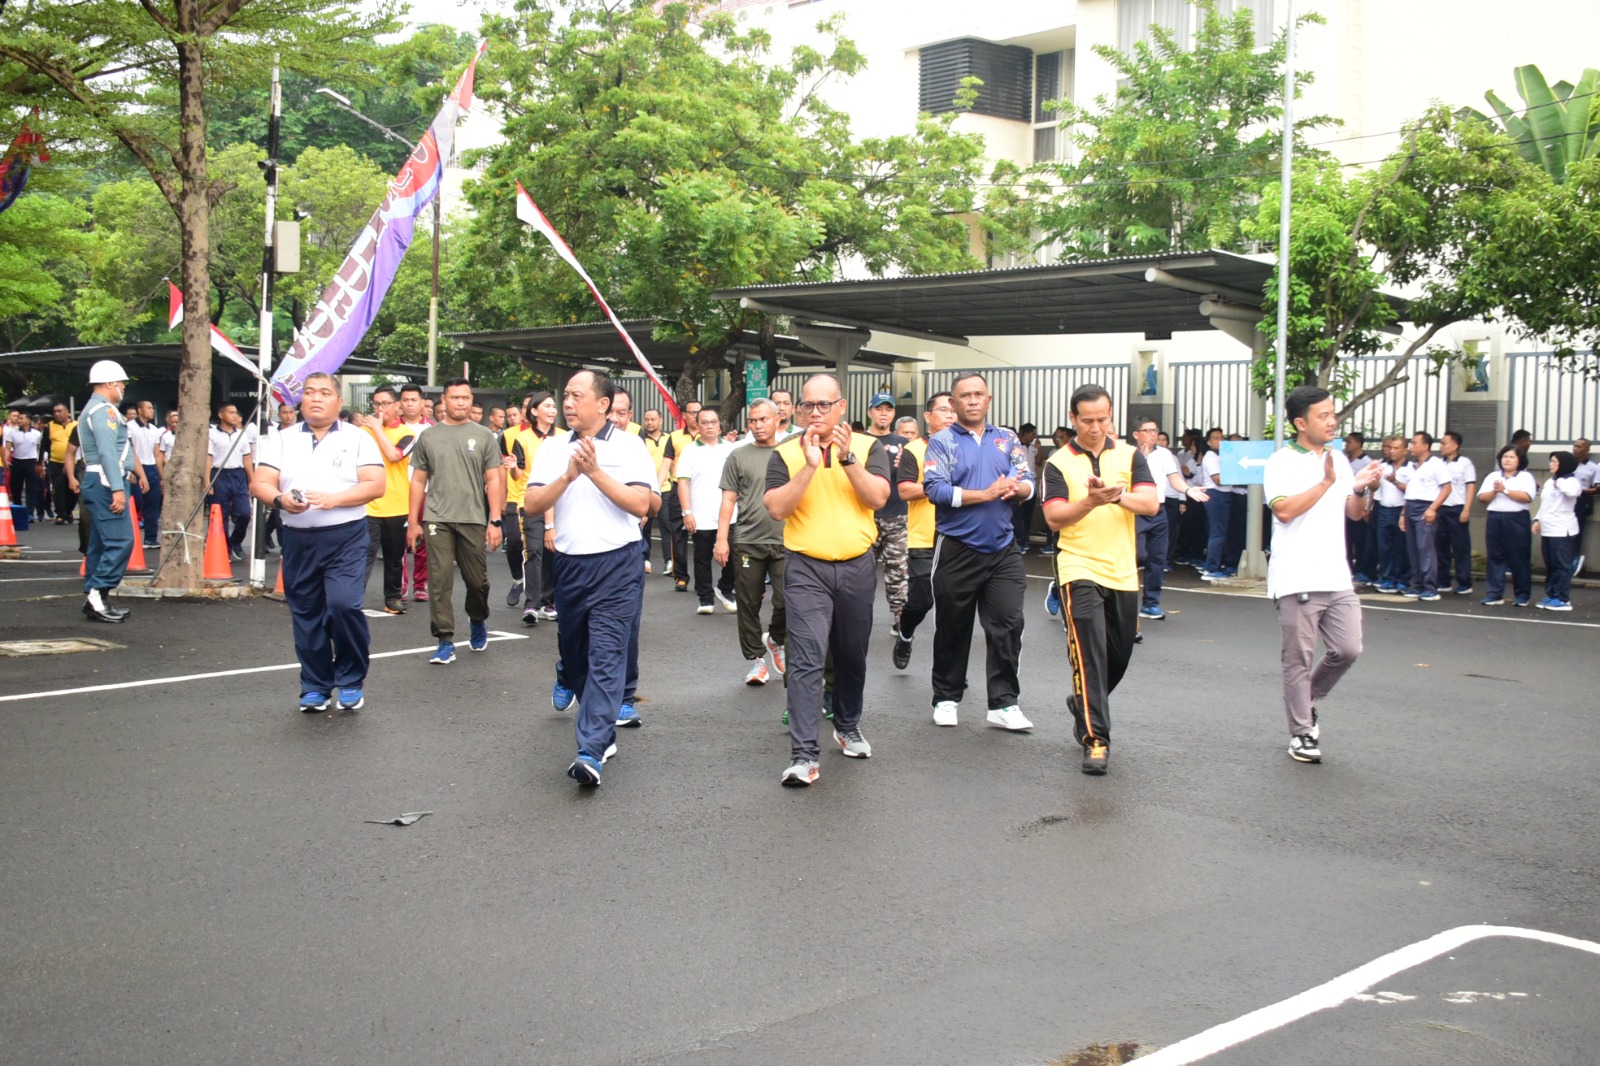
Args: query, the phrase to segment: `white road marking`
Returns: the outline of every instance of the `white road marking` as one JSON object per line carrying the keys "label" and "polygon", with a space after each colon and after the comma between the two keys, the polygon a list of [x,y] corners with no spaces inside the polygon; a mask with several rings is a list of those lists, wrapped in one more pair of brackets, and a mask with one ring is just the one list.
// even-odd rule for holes
{"label": "white road marking", "polygon": [[[118,683],[32,693],[25,693],[0,696],[1,703],[112,691],[122,691],[130,688],[164,685],[200,680],[299,669],[299,662],[210,672],[179,676],[126,681]],[[426,646],[371,654],[372,660],[427,653],[435,650],[436,644]],[[491,631],[489,642],[529,639],[528,635]]]}
{"label": "white road marking", "polygon": [[1141,1066],[1186,1066],[1318,1012],[1336,1007],[1371,988],[1374,984],[1478,940],[1494,937],[1520,938],[1579,950],[1600,956],[1600,943],[1534,929],[1481,925],[1471,925],[1450,929],[1382,956],[1328,982],[1160,1049],[1139,1060]]}
{"label": "white road marking", "polygon": [[83,577],[79,575],[57,575],[55,576],[45,576],[29,578],[10,578],[0,579],[0,583],[31,583],[53,581],[82,581]]}
{"label": "white road marking", "polygon": [[0,565],[69,565],[73,560],[67,559],[0,559]]}

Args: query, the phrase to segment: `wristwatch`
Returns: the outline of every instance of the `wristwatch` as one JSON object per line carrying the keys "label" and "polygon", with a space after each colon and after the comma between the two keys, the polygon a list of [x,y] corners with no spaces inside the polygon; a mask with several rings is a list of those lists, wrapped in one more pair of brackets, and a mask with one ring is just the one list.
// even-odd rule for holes
{"label": "wristwatch", "polygon": [[857,456],[852,452],[844,455],[840,460],[840,466],[847,467],[854,465],[858,462]]}
{"label": "wristwatch", "polygon": [[491,519],[488,524],[492,526],[497,528],[502,527],[503,523],[503,519]]}

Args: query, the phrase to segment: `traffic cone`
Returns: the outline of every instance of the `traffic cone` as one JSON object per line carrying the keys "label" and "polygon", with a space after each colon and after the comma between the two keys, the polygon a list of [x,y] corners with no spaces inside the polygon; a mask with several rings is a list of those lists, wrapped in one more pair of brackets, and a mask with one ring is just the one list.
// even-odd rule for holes
{"label": "traffic cone", "polygon": [[18,544],[11,511],[11,506],[8,493],[4,485],[0,485],[0,546],[14,546]]}
{"label": "traffic cone", "polygon": [[222,514],[220,505],[212,504],[204,551],[203,576],[204,580],[219,580],[232,581],[233,575],[226,539],[223,530]]}
{"label": "traffic cone", "polygon": [[79,576],[83,577],[87,576],[86,565],[86,555],[80,557],[80,572]]}
{"label": "traffic cone", "polygon": [[142,533],[139,524],[139,516],[136,503],[133,497],[129,494],[127,512],[131,520],[133,541],[132,552],[126,570],[134,572],[145,572],[149,570],[144,554]]}
{"label": "traffic cone", "polygon": [[279,595],[284,595],[284,564],[280,559],[280,567],[277,576],[274,592]]}

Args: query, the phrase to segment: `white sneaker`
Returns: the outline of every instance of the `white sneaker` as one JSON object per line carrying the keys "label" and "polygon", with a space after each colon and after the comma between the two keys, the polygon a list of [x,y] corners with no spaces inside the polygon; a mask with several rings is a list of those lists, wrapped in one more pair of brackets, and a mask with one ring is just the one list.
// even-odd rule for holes
{"label": "white sneaker", "polygon": [[729,613],[736,613],[739,608],[736,601],[727,597],[718,589],[714,591],[714,595],[718,603]]}
{"label": "white sneaker", "polygon": [[953,701],[942,701],[935,704],[933,719],[935,725],[943,727],[953,727],[958,725],[958,704]]}
{"label": "white sneaker", "polygon": [[769,679],[769,674],[765,659],[764,657],[752,661],[751,666],[744,680],[745,684],[749,686],[758,686],[766,684]]}
{"label": "white sneaker", "polygon": [[1023,715],[1018,706],[1013,705],[1005,708],[990,710],[987,715],[987,720],[989,724],[1011,731],[1028,731],[1032,729],[1032,723]]}
{"label": "white sneaker", "polygon": [[695,612],[700,615],[709,615],[715,612],[712,604],[699,604]]}

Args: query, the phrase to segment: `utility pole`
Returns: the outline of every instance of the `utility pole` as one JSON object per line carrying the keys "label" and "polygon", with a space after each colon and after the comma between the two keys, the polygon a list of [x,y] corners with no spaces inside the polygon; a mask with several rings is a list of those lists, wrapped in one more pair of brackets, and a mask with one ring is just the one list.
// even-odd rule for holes
{"label": "utility pole", "polygon": [[1288,316],[1290,297],[1290,233],[1293,153],[1295,76],[1295,37],[1296,21],[1293,0],[1287,0],[1287,13],[1281,175],[1280,233],[1278,255],[1278,287],[1274,411],[1274,442],[1277,447],[1282,448],[1286,436],[1285,407]]}
{"label": "utility pole", "polygon": [[[258,366],[261,374],[257,386],[256,418],[259,441],[265,438],[268,424],[267,406],[270,395],[264,387],[275,357],[273,338],[273,292],[276,269],[275,220],[278,186],[278,158],[281,147],[281,87],[279,57],[275,52],[271,72],[270,108],[266,159],[263,166],[266,184],[263,264],[262,268],[258,347]],[[258,588],[266,587],[265,570],[263,504],[252,500],[248,578],[249,585]]]}

